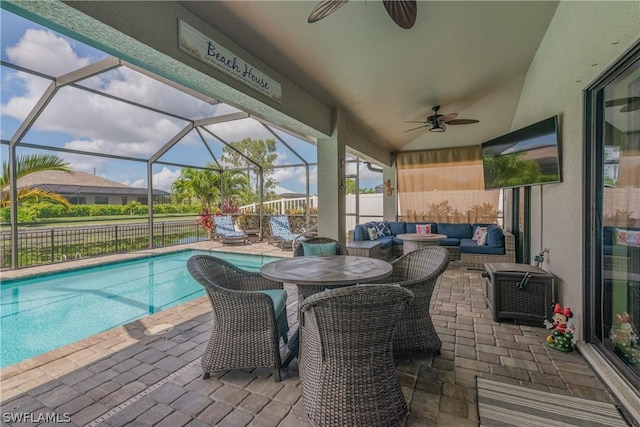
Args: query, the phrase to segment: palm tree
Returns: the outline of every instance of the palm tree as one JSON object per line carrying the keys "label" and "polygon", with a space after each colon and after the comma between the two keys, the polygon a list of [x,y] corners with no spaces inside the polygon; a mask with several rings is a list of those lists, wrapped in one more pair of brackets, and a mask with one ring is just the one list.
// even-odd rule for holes
{"label": "palm tree", "polygon": [[[193,198],[197,199],[201,204],[203,209],[210,210],[214,206],[221,202],[221,173],[210,169],[183,168],[180,176],[172,185],[171,192],[173,196],[178,203]],[[222,172],[222,179],[224,183],[224,190],[226,197],[231,199],[237,203],[244,203],[251,199],[252,193],[249,181],[246,175],[238,171]],[[211,168],[215,166],[210,164],[206,166]]]}
{"label": "palm tree", "polygon": [[193,198],[197,199],[201,204],[203,209],[208,211],[220,198],[219,181],[219,173],[210,169],[183,168],[180,175],[172,185],[171,192],[178,203],[188,199]]}
{"label": "palm tree", "polygon": [[[62,171],[70,173],[71,171],[69,164],[64,162],[60,157],[49,154],[32,154],[17,157],[15,167],[15,176],[16,180],[32,173],[50,170]],[[28,202],[47,201],[63,205],[69,210],[71,206],[67,200],[59,194],[35,188],[23,188],[18,191],[17,200],[21,202]],[[1,202],[2,206],[8,206],[11,202],[9,198],[9,191],[5,189],[9,184],[9,167],[7,162],[3,160],[2,167],[2,174],[0,177],[0,191],[2,191],[2,197]]]}

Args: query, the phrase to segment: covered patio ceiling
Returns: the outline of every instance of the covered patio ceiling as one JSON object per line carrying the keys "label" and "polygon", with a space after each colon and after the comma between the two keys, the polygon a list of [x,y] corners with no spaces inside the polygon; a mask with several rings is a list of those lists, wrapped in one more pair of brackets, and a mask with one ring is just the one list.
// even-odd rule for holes
{"label": "covered patio ceiling", "polygon": [[[352,0],[326,18],[310,25],[306,20],[318,1],[179,1],[182,6],[326,105],[340,107],[348,120],[368,138],[389,151],[408,151],[476,145],[510,131],[527,71],[555,14],[559,1],[417,1],[417,20],[411,29],[402,29],[391,20],[380,0],[361,1]],[[450,126],[445,133],[430,133],[426,128],[405,132],[419,125],[404,121],[420,121],[431,115],[434,105],[441,105],[440,114],[459,113],[459,118],[480,120],[475,125]],[[571,58],[572,61],[589,61],[589,58]]]}

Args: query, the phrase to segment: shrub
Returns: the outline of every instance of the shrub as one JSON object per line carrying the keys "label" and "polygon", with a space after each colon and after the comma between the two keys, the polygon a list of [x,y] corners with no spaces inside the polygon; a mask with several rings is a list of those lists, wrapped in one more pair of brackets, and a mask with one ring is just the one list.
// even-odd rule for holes
{"label": "shrub", "polygon": [[18,211],[18,223],[34,222],[38,220],[39,211],[38,207],[33,204],[24,203],[26,204],[19,206]]}
{"label": "shrub", "polygon": [[38,218],[52,218],[63,217],[69,215],[67,210],[64,206],[57,204],[48,203],[40,203],[36,204],[36,207],[39,211]]}

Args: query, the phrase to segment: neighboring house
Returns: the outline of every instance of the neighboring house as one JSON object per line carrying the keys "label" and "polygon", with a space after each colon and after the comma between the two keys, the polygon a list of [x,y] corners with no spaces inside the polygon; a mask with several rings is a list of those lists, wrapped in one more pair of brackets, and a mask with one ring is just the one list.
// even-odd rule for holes
{"label": "neighboring house", "polygon": [[[102,204],[125,205],[132,201],[147,204],[147,188],[136,188],[101,177],[82,172],[43,171],[30,174],[17,180],[18,189],[29,187],[52,192],[62,195],[72,204],[82,205],[87,204]],[[164,190],[153,189],[153,203],[168,203],[170,199],[170,194]],[[3,193],[9,190],[4,188]]]}

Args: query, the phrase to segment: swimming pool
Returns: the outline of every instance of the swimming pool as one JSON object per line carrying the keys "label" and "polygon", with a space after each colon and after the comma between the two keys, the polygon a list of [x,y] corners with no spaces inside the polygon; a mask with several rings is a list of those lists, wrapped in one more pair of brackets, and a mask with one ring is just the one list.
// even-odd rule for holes
{"label": "swimming pool", "polygon": [[115,263],[26,279],[3,281],[0,287],[0,330],[1,336],[0,367],[7,366],[174,306],[205,294],[204,289],[191,277],[186,267],[187,259],[192,255],[202,253],[216,255],[244,269],[258,271],[261,265],[280,258],[240,254],[188,250],[174,253]]}

